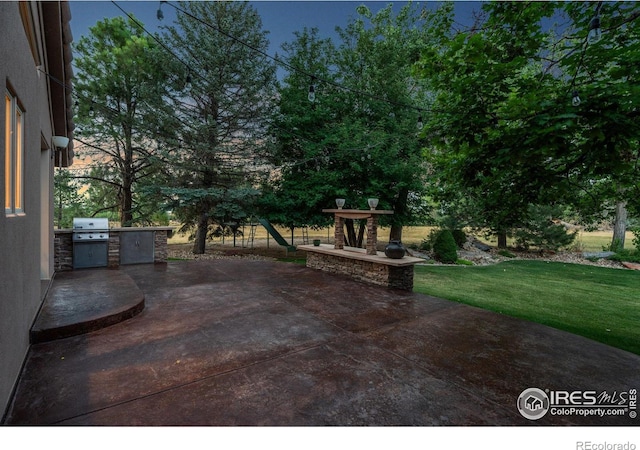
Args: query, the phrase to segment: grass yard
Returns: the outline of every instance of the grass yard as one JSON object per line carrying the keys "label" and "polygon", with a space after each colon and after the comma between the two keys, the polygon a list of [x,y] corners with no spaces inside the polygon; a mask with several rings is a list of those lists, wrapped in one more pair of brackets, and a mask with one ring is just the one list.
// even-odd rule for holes
{"label": "grass yard", "polygon": [[[590,232],[580,231],[570,249],[578,251],[602,251],[603,247],[607,247],[611,244],[612,236],[612,231],[600,231]],[[433,227],[423,226],[405,226],[403,230],[403,244],[408,245],[419,245],[423,239],[427,238]],[[324,242],[333,242],[334,229],[332,227],[319,230],[308,229],[308,240],[320,239]],[[265,246],[268,234],[265,228],[258,225],[255,229],[255,246]],[[245,240],[240,235],[236,239],[238,246],[251,246],[246,240],[251,234],[251,226],[245,226],[242,230]],[[188,237],[183,234],[175,233],[168,244],[184,244],[189,242]],[[380,227],[378,231],[379,242],[387,242],[390,228]],[[294,231],[294,245],[299,245],[303,243],[302,229],[297,227]],[[291,229],[275,226],[281,235],[289,242],[291,241]],[[626,233],[626,248],[631,249],[633,236],[631,232]],[[218,245],[223,244],[223,238],[217,238],[207,242]],[[496,240],[486,239],[482,236],[477,236],[491,245],[497,245]],[[233,243],[233,238],[228,236],[224,238],[224,244],[229,245]],[[269,245],[278,246],[272,238]]]}
{"label": "grass yard", "polygon": [[552,262],[516,260],[489,266],[415,266],[414,291],[471,305],[550,326],[584,336],[609,345],[635,353],[640,355],[640,272]]}

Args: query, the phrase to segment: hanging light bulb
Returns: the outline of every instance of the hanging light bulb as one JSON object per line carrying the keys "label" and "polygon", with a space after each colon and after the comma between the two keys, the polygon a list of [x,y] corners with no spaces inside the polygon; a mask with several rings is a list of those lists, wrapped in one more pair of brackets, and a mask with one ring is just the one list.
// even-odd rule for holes
{"label": "hanging light bulb", "polygon": [[315,102],[316,97],[315,92],[315,88],[313,84],[312,83],[309,87],[308,98],[309,102]]}
{"label": "hanging light bulb", "polygon": [[189,87],[191,85],[192,81],[192,79],[190,69],[189,70],[186,77],[185,82],[185,88]]}
{"label": "hanging light bulb", "polygon": [[589,25],[589,32],[587,37],[587,41],[589,44],[593,44],[599,41],[601,37],[600,18],[599,16],[594,16]]}
{"label": "hanging light bulb", "polygon": [[422,129],[424,125],[423,120],[421,114],[418,119],[417,126],[418,130],[420,130]]}
{"label": "hanging light bulb", "polygon": [[581,100],[579,96],[578,91],[574,90],[572,94],[572,106],[576,107],[580,105],[581,104]]}
{"label": "hanging light bulb", "polygon": [[166,3],[166,1],[160,1],[160,3],[159,7],[157,11],[157,19],[159,20],[163,20],[164,18],[164,14],[161,8],[163,3]]}

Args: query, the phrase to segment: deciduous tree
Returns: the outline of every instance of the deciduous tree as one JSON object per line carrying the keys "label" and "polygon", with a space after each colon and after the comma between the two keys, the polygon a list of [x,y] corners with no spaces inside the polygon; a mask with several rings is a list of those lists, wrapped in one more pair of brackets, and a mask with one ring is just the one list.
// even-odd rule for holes
{"label": "deciduous tree", "polygon": [[[419,55],[419,49],[429,37],[422,26],[424,17],[430,13],[418,10],[415,5],[406,5],[394,16],[391,4],[374,15],[364,6],[358,8],[356,17],[343,29],[339,29],[340,41],[338,45],[318,38],[315,30],[303,30],[294,42],[285,46],[287,66],[291,69],[285,79],[279,95],[279,109],[272,130],[277,140],[271,155],[271,160],[284,168],[271,195],[273,202],[284,206],[278,212],[283,219],[295,217],[298,224],[322,226],[332,218],[320,213],[321,209],[334,207],[334,198],[343,197],[348,201],[345,207],[360,209],[367,208],[367,197],[379,198],[379,209],[394,209],[395,213],[391,218],[391,239],[401,239],[402,225],[409,223],[423,212],[422,195],[427,181],[417,126],[421,108],[427,100],[422,84],[412,76],[412,67]],[[311,84],[314,89],[315,99],[312,103],[306,98]],[[350,230],[351,241],[358,241],[355,230]]]}

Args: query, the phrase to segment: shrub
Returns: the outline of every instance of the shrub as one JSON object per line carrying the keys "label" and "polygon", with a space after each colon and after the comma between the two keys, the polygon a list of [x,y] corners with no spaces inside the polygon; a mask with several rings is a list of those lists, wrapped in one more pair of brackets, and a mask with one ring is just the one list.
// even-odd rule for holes
{"label": "shrub", "polygon": [[640,251],[633,251],[624,249],[617,252],[616,254],[609,257],[607,259],[620,262],[629,262],[640,263]]}
{"label": "shrub", "polygon": [[455,229],[453,230],[452,231],[452,235],[456,244],[458,248],[462,249],[464,244],[466,243],[466,235],[463,230],[459,229]]}
{"label": "shrub", "polygon": [[457,265],[473,266],[474,264],[473,262],[468,260],[462,259],[458,259],[456,262]]}
{"label": "shrub", "polygon": [[431,242],[427,239],[423,239],[421,243],[420,242],[419,250],[426,251],[431,251],[432,247],[432,246]]}
{"label": "shrub", "polygon": [[603,251],[610,251],[618,253],[624,250],[623,247],[622,242],[620,239],[616,239]]}
{"label": "shrub", "polygon": [[568,233],[564,226],[555,223],[552,219],[560,216],[562,212],[560,208],[551,206],[530,205],[527,218],[520,228],[513,232],[513,236],[517,247],[525,249],[528,249],[532,246],[542,250],[558,250],[559,248],[569,246],[577,235],[577,231],[572,233]]}
{"label": "shrub", "polygon": [[637,252],[640,252],[640,227],[635,227],[630,230],[633,234],[634,237],[632,241],[635,248]]}
{"label": "shrub", "polygon": [[454,264],[457,260],[457,247],[451,231],[446,229],[440,231],[435,238],[433,245],[434,256],[436,260],[446,264]]}

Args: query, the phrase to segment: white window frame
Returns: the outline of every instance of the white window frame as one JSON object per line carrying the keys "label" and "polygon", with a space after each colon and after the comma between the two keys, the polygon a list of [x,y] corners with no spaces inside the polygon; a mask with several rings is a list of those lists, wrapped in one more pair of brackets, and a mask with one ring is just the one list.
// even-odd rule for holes
{"label": "white window frame", "polygon": [[24,159],[25,155],[24,148],[24,111],[21,107],[16,96],[7,90],[5,94],[5,171],[4,175],[5,179],[5,215],[9,216],[24,215]]}

